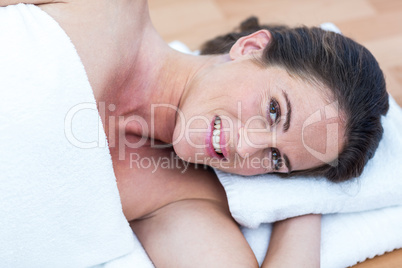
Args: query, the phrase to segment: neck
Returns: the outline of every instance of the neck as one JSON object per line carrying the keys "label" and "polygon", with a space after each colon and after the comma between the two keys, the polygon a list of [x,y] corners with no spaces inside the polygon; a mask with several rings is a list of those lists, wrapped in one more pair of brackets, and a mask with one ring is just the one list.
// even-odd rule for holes
{"label": "neck", "polygon": [[[176,51],[170,48],[162,39],[151,26],[149,30],[145,33],[136,61],[135,66],[131,72],[123,91],[118,98],[119,105],[118,114],[126,117],[135,115],[137,119],[134,119],[132,124],[129,123],[124,125],[126,134],[131,134],[141,136],[145,136],[166,143],[172,143],[172,139],[176,121],[177,114],[180,109],[182,96],[186,93],[187,86],[191,81],[202,70],[218,63],[224,61],[225,56],[201,56],[187,55]],[[139,124],[138,118],[143,122]]]}

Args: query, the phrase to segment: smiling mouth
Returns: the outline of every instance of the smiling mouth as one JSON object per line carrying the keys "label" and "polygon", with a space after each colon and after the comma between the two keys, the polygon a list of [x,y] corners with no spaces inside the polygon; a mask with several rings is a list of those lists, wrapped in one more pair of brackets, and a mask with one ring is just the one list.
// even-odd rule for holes
{"label": "smiling mouth", "polygon": [[221,136],[221,119],[218,117],[220,116],[216,116],[214,123],[214,127],[213,131],[212,140],[213,147],[215,151],[218,155],[223,157],[223,155],[220,142]]}

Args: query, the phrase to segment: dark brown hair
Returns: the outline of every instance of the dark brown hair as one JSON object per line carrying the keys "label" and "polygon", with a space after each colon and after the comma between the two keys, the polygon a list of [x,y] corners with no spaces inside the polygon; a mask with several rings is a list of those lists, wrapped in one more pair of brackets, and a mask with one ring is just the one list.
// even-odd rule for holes
{"label": "dark brown hair", "polygon": [[221,54],[229,52],[234,43],[241,37],[262,29],[267,29],[272,34],[272,39],[264,50],[263,59],[265,66],[275,66],[283,68],[291,74],[308,80],[317,81],[330,89],[334,97],[338,102],[340,110],[344,113],[346,118],[345,144],[335,163],[325,164],[316,168],[300,171],[294,171],[289,175],[323,176],[334,182],[344,181],[361,175],[366,164],[374,154],[382,137],[383,131],[381,123],[381,116],[386,114],[389,107],[384,76],[374,56],[365,48],[351,39],[340,34],[323,30],[317,27],[301,27],[291,28],[280,25],[260,25],[257,18],[251,17],[242,23],[237,31],[215,38],[205,43],[201,49],[201,54]]}

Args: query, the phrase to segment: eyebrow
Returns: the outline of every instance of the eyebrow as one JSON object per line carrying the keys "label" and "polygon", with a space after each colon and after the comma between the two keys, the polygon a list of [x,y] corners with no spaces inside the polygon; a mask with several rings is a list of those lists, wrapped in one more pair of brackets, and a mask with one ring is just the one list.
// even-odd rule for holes
{"label": "eyebrow", "polygon": [[283,129],[284,129],[284,132],[287,132],[290,126],[290,122],[291,118],[292,107],[287,94],[285,91],[281,91],[283,92],[283,95],[286,101],[287,109],[286,118]]}
{"label": "eyebrow", "polygon": [[285,165],[286,166],[288,170],[288,174],[291,173],[291,165],[289,159],[285,153],[283,156],[283,157]]}

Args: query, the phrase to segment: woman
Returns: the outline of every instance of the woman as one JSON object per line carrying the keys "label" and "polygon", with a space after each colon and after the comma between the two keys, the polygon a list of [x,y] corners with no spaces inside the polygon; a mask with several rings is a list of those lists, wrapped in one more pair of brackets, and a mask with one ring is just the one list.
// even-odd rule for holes
{"label": "woman", "polygon": [[[258,265],[250,248],[230,215],[224,191],[211,171],[200,168],[196,164],[205,164],[228,171],[249,175],[269,172],[288,173],[307,172],[324,175],[333,180],[344,180],[360,174],[364,165],[374,152],[381,136],[380,115],[387,111],[387,96],[382,74],[371,54],[350,40],[314,29],[304,29],[287,32],[261,29],[239,39],[232,45],[228,54],[198,57],[181,54],[170,49],[152,27],[146,1],[22,1],[36,4],[57,21],[73,42],[85,68],[99,108],[106,107],[100,114],[108,140],[124,213],[156,267],[254,267]],[[320,215],[308,215],[277,223],[274,229],[269,252],[263,266],[306,267],[319,267]],[[194,163],[190,167],[183,161],[173,168],[157,168],[141,165],[140,159],[172,159],[173,149],[166,144],[173,144],[174,152],[183,160]],[[352,117],[355,105],[361,112],[357,118]],[[2,5],[13,4],[21,1],[3,1]],[[332,129],[330,139],[326,138],[327,128]],[[345,89],[350,82],[355,91]],[[360,136],[363,132],[366,136],[363,144]]]}

